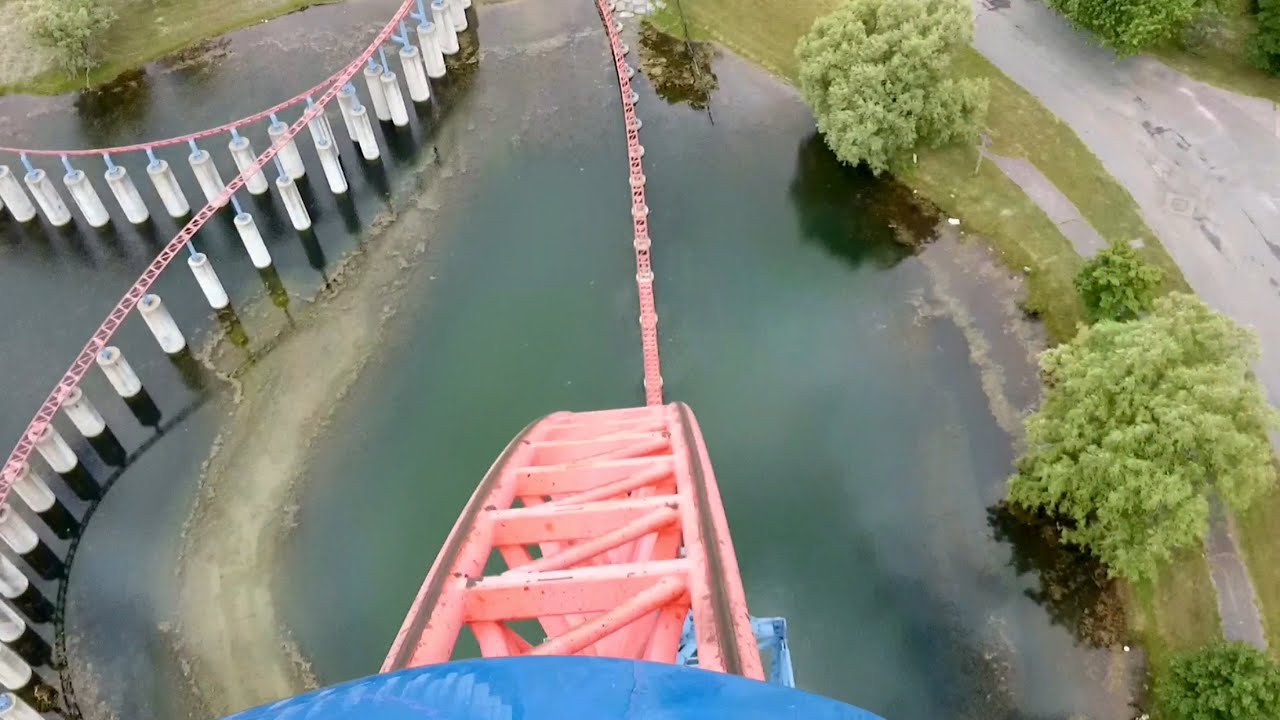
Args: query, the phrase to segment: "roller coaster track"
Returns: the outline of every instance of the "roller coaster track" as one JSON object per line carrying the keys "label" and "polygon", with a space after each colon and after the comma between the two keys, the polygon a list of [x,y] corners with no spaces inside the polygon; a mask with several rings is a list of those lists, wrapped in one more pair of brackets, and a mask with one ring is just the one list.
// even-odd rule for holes
{"label": "roller coaster track", "polygon": [[[692,614],[698,664],[705,669],[765,679],[726,519],[705,444],[692,412],[684,404],[663,405],[643,167],[631,70],[608,0],[597,0],[612,50],[626,124],[647,407],[586,413],[556,413],[531,425],[509,444],[472,496],[423,583],[380,670],[388,672],[451,660],[462,628],[470,628],[484,657],[532,655],[589,655],[677,663],[687,618]],[[537,620],[541,632],[532,632],[522,621]],[[489,572],[501,562],[506,570]]]}

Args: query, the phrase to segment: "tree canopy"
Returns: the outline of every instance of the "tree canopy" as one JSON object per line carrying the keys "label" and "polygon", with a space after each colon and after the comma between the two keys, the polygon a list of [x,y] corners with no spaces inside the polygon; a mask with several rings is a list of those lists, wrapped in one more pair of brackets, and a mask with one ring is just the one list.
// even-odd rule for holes
{"label": "tree canopy", "polygon": [[987,105],[986,81],[956,77],[953,72],[957,52],[973,40],[973,15],[968,0],[849,0],[819,20],[797,46],[801,89],[829,146],[841,160],[852,165],[865,164],[877,173],[888,170],[893,162],[918,147],[938,145],[975,136]]}
{"label": "tree canopy", "polygon": [[1280,0],[1258,0],[1256,16],[1257,28],[1249,43],[1249,57],[1252,63],[1259,68],[1274,75],[1280,75]]}
{"label": "tree canopy", "polygon": [[1065,541],[1087,547],[1116,577],[1150,579],[1175,550],[1201,542],[1207,530],[1210,494],[1216,493],[1234,509],[1242,509],[1276,483],[1271,448],[1265,433],[1277,419],[1250,367],[1260,354],[1255,336],[1189,295],[1177,293],[1156,299],[1151,314],[1131,322],[1104,321],[1082,329],[1073,340],[1041,355],[1041,369],[1048,387],[1044,404],[1027,422],[1027,449],[1009,483],[1010,502],[1058,518]]}
{"label": "tree canopy", "polygon": [[117,18],[116,12],[98,0],[26,0],[22,7],[27,26],[37,40],[52,50],[57,61],[64,71],[73,76],[82,76],[98,64],[97,41]]}
{"label": "tree canopy", "polygon": [[1162,270],[1143,261],[1134,249],[1126,243],[1116,242],[1090,259],[1075,277],[1075,286],[1085,307],[1086,315],[1091,323],[1106,319],[1124,321],[1133,320],[1150,310],[1164,278]]}
{"label": "tree canopy", "polygon": [[1157,678],[1156,694],[1164,716],[1174,720],[1273,720],[1280,716],[1280,666],[1264,652],[1244,643],[1219,643],[1174,657],[1168,669]]}
{"label": "tree canopy", "polygon": [[1176,37],[1195,19],[1202,13],[1216,5],[1216,0],[1048,0],[1048,4],[1069,18],[1073,23],[1096,34],[1103,43],[1123,55],[1133,54]]}

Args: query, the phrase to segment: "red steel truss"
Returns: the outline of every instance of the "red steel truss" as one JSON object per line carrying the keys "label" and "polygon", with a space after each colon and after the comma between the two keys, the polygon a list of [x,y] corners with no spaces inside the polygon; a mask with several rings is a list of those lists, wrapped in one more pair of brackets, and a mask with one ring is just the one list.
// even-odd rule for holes
{"label": "red steel truss", "polygon": [[[762,663],[753,634],[727,522],[704,441],[689,407],[679,404],[587,413],[556,413],[529,426],[508,445],[472,496],[421,587],[383,665],[384,672],[450,660],[462,627],[469,627],[485,657],[528,655],[589,655],[674,662],[687,613],[693,612],[701,668],[763,679]],[[545,639],[518,633],[512,623],[536,619]],[[500,561],[506,570],[487,572]]]}

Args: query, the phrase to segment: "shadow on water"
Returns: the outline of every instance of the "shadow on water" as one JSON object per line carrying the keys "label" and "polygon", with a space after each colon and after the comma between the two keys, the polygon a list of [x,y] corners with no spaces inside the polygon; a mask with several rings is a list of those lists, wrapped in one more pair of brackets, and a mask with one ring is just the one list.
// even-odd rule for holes
{"label": "shadow on water", "polygon": [[109,83],[81,92],[74,104],[85,146],[113,145],[118,138],[132,136],[140,133],[151,107],[152,81],[144,67],[136,70],[125,72]]}
{"label": "shadow on water", "polygon": [[671,104],[687,104],[694,109],[707,110],[712,95],[718,86],[718,80],[712,68],[715,47],[708,43],[686,41],[658,30],[651,22],[642,23],[640,32],[641,64],[643,70],[659,97]]}
{"label": "shadow on water", "polygon": [[1019,574],[1035,573],[1039,582],[1038,588],[1025,590],[1026,596],[1043,607],[1053,623],[1070,631],[1079,642],[1094,647],[1110,647],[1123,642],[1127,632],[1124,608],[1117,582],[1109,577],[1105,567],[1088,553],[1062,542],[1056,524],[1052,520],[1003,504],[988,509],[988,522],[997,541],[1008,545],[1012,552],[1010,564]]}
{"label": "shadow on water", "polygon": [[868,263],[887,269],[895,266],[932,237],[939,218],[916,200],[905,186],[884,178],[877,178],[864,168],[853,168],[840,162],[816,132],[799,146],[795,175],[789,187],[789,195],[800,224],[803,237],[822,246],[829,252],[853,265]]}

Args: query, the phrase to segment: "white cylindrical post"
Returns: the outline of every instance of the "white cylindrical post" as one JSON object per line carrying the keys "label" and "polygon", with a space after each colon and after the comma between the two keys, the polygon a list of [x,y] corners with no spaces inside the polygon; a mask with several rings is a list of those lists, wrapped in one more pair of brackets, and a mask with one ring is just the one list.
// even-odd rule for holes
{"label": "white cylindrical post", "polygon": [[36,202],[48,221],[55,226],[63,226],[71,221],[71,214],[63,200],[43,169],[37,168],[28,172],[24,179]]}
{"label": "white cylindrical post", "polygon": [[104,177],[113,194],[116,198],[128,220],[132,223],[139,224],[146,222],[150,216],[145,202],[123,166],[113,166],[105,172]]}
{"label": "white cylindrical post", "polygon": [[36,213],[36,209],[19,182],[7,166],[0,164],[0,199],[16,221],[25,223],[33,219]]}
{"label": "white cylindrical post", "polygon": [[336,142],[332,132],[331,126],[323,110],[321,113],[311,120],[308,124],[308,129],[314,144],[318,146],[321,139],[328,139],[335,152],[337,149]]}
{"label": "white cylindrical post", "polygon": [[34,673],[30,665],[19,656],[16,652],[0,643],[0,685],[12,691],[19,691],[26,687],[31,681]]}
{"label": "white cylindrical post", "polygon": [[215,310],[221,310],[229,306],[229,298],[216,272],[208,258],[205,254],[196,252],[188,257],[188,264],[210,305]]}
{"label": "white cylindrical post", "polygon": [[53,425],[49,424],[43,428],[33,432],[32,439],[36,449],[54,471],[60,474],[67,474],[73,472],[79,463],[78,457],[57,429]]}
{"label": "white cylindrical post", "polygon": [[147,173],[159,196],[166,210],[171,217],[179,218],[184,216],[190,212],[190,206],[174,174],[166,160],[157,159],[147,165]]}
{"label": "white cylindrical post", "polygon": [[457,32],[461,32],[466,30],[468,26],[464,7],[461,0],[446,0],[451,19]]}
{"label": "white cylindrical post", "polygon": [[181,352],[186,346],[185,337],[158,295],[152,294],[146,294],[137,305],[139,313],[162,349],[167,354],[171,355]]}
{"label": "white cylindrical post", "polygon": [[206,150],[202,149],[191,153],[187,158],[200,187],[208,202],[212,203],[219,197],[225,188],[225,184],[222,179],[210,153]]}
{"label": "white cylindrical post", "polygon": [[23,700],[12,692],[0,693],[0,720],[42,720],[42,716],[33,709]]}
{"label": "white cylindrical post", "polygon": [[109,214],[86,174],[80,170],[75,170],[64,175],[64,182],[75,203],[90,226],[97,228],[105,226],[110,220]]}
{"label": "white cylindrical post", "polygon": [[[232,139],[227,145],[239,173],[243,173],[247,169],[253,166],[256,156],[249,139],[243,135]],[[260,195],[268,191],[269,185],[261,169],[258,168],[248,175],[244,186],[252,195]]]}
{"label": "white cylindrical post", "polygon": [[342,194],[347,191],[348,185],[335,149],[332,143],[327,140],[317,141],[316,148],[327,180],[331,191],[335,194]]}
{"label": "white cylindrical post", "polygon": [[62,409],[79,432],[86,438],[91,439],[100,436],[106,429],[106,421],[78,386],[69,391],[62,404]]}
{"label": "white cylindrical post", "polygon": [[374,109],[375,115],[379,121],[389,121],[391,117],[381,78],[382,74],[381,68],[377,66],[366,66],[363,74]]}
{"label": "white cylindrical post", "polygon": [[[66,539],[73,537],[80,530],[80,523],[57,498],[45,480],[25,462],[21,468],[12,488],[18,496],[59,538]],[[1,636],[0,640],[9,641]],[[8,607],[0,602],[0,606]]]}
{"label": "white cylindrical post", "polygon": [[434,23],[429,20],[418,24],[418,36],[420,43],[421,52],[425,65],[428,78],[437,79],[444,77],[446,73],[446,67],[443,54],[438,41],[438,35]]}
{"label": "white cylindrical post", "polygon": [[443,0],[432,0],[432,18],[436,29],[438,45],[444,55],[455,55],[459,50],[459,45],[455,27]]}
{"label": "white cylindrical post", "polygon": [[282,122],[276,122],[269,127],[268,132],[273,145],[281,145],[277,155],[289,177],[295,179],[305,176],[305,166],[293,138],[284,139],[289,128],[290,127]]}
{"label": "white cylindrical post", "polygon": [[260,232],[252,215],[246,212],[242,212],[235,217],[233,222],[244,246],[255,268],[261,270],[271,266],[272,260]]}
{"label": "white cylindrical post", "polygon": [[110,383],[120,396],[125,399],[129,399],[138,395],[144,389],[141,381],[119,349],[112,346],[104,347],[98,354],[97,362]]}
{"label": "white cylindrical post", "polygon": [[382,74],[381,79],[385,97],[393,124],[397,127],[404,127],[410,124],[406,106],[398,81],[398,76],[393,72],[388,70]]}
{"label": "white cylindrical post", "polygon": [[421,52],[415,47],[411,45],[402,48],[399,53],[403,68],[410,97],[415,102],[421,103],[430,99],[430,87],[423,62]]}
{"label": "white cylindrical post", "polygon": [[352,110],[352,119],[357,132],[357,141],[364,159],[369,161],[376,160],[380,157],[380,152],[368,113],[368,106],[361,106]]}
{"label": "white cylindrical post", "polygon": [[37,514],[44,513],[52,508],[56,503],[56,497],[46,481],[32,470],[25,462],[14,484],[13,489],[29,508]]}
{"label": "white cylindrical post", "polygon": [[276,183],[291,221],[296,230],[303,231],[311,228],[311,220],[300,193],[293,179],[286,176],[277,177]]}
{"label": "white cylindrical post", "polygon": [[0,693],[0,719],[7,720],[42,720],[42,716],[33,709],[22,699],[12,692]]}
{"label": "white cylindrical post", "polygon": [[30,580],[6,557],[0,554],[0,595],[13,601],[25,594],[30,586]]}
{"label": "white cylindrical post", "polygon": [[354,86],[347,84],[337,94],[337,99],[340,111],[348,136],[353,143],[358,142],[356,129],[352,120],[351,114],[356,102],[356,92]]}
{"label": "white cylindrical post", "polygon": [[26,614],[31,621],[42,623],[49,622],[54,616],[54,606],[30,581],[23,572],[6,557],[0,553],[0,595],[9,600],[17,607]]}
{"label": "white cylindrical post", "polygon": [[39,538],[35,531],[9,506],[0,507],[0,538],[11,550],[20,555],[24,555],[39,546]]}

